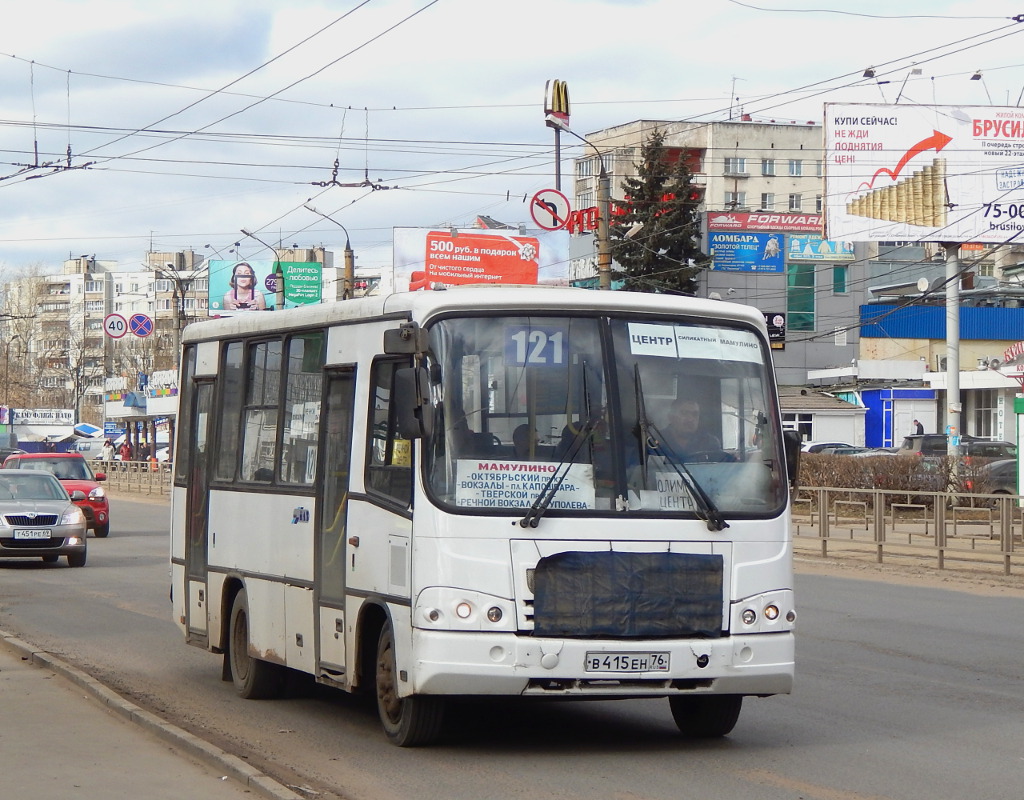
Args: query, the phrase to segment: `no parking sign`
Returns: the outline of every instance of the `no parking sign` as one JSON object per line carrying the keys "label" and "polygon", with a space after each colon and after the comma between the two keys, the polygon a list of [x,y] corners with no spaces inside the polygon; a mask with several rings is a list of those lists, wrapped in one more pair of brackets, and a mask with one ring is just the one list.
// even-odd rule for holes
{"label": "no parking sign", "polygon": [[136,336],[141,337],[146,337],[153,333],[153,320],[147,314],[137,313],[131,316],[128,321],[129,330]]}

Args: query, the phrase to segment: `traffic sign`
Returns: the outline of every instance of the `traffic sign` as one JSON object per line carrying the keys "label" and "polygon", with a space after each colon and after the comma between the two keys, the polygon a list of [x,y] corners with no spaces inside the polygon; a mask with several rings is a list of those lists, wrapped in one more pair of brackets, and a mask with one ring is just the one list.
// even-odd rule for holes
{"label": "traffic sign", "polygon": [[531,200],[530,205],[531,217],[540,228],[551,231],[558,230],[564,227],[569,219],[571,208],[567,197],[559,191],[554,189],[545,189],[536,193]]}
{"label": "traffic sign", "polygon": [[135,336],[142,337],[146,337],[153,333],[153,320],[148,315],[140,313],[135,313],[129,319],[128,324],[131,331]]}
{"label": "traffic sign", "polygon": [[106,335],[112,338],[119,339],[126,335],[128,331],[128,326],[126,320],[122,315],[116,313],[112,313],[105,316],[103,325]]}

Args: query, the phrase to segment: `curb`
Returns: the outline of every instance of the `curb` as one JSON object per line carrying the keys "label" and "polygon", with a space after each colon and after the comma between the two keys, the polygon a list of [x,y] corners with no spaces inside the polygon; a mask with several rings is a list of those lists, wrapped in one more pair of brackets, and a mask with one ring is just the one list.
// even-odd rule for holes
{"label": "curb", "polygon": [[191,756],[225,773],[244,786],[250,788],[270,800],[304,800],[304,796],[295,792],[256,769],[243,760],[164,720],[125,699],[85,672],[13,635],[0,629],[0,640],[8,647],[36,666],[47,669],[73,682],[109,709]]}

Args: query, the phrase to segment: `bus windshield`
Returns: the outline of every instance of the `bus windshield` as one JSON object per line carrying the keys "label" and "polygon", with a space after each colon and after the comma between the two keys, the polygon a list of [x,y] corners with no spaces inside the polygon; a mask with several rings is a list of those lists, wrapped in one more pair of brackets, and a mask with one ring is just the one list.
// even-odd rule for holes
{"label": "bus windshield", "polygon": [[431,325],[431,355],[435,362],[437,414],[432,438],[424,444],[425,483],[436,503],[457,511],[515,512],[542,503],[547,514],[620,513],[729,519],[777,515],[785,506],[787,487],[779,424],[771,387],[771,369],[764,342],[751,328],[677,319],[593,316],[524,316],[448,318]]}

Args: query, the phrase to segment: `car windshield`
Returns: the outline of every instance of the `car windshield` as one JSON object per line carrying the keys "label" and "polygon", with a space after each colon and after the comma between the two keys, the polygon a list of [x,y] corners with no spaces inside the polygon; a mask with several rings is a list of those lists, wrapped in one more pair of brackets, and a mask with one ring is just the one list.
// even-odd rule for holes
{"label": "car windshield", "polygon": [[435,501],[469,511],[527,509],[565,513],[606,511],[643,514],[757,516],[776,514],[784,504],[786,485],[766,347],[753,330],[696,321],[554,316],[448,318],[431,327],[431,355],[439,410],[432,438],[426,442],[425,479]]}
{"label": "car windshield", "polygon": [[18,460],[21,469],[47,472],[51,473],[60,480],[93,480],[93,476],[83,459],[76,458],[27,458]]}
{"label": "car windshield", "polygon": [[49,475],[42,475],[35,476],[26,474],[17,476],[0,476],[0,501],[23,500],[50,500],[67,499],[67,494],[61,485]]}

